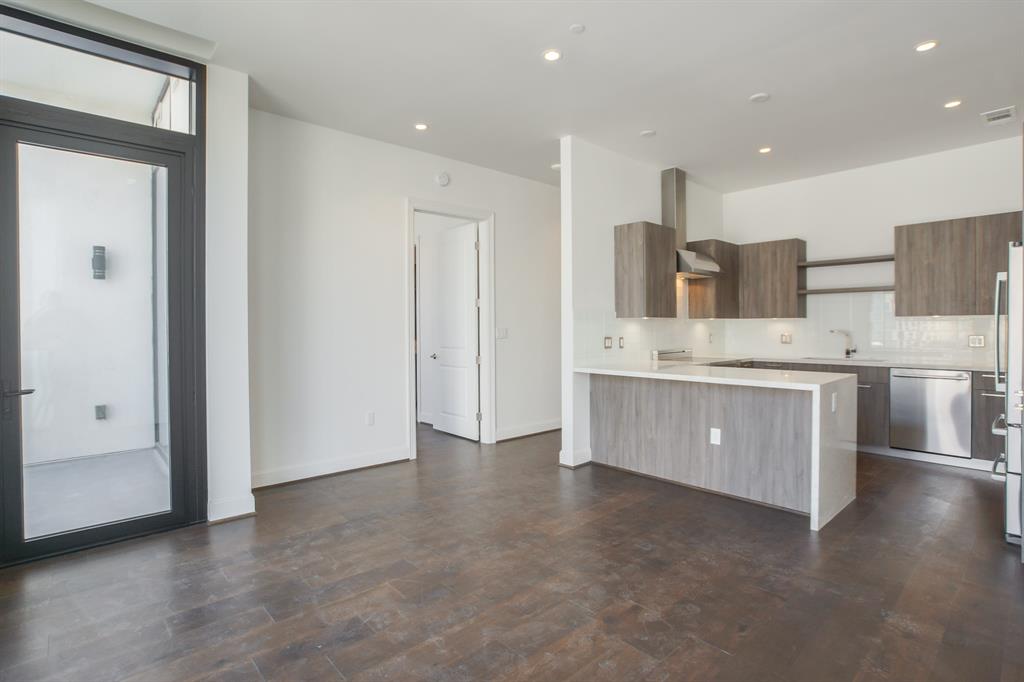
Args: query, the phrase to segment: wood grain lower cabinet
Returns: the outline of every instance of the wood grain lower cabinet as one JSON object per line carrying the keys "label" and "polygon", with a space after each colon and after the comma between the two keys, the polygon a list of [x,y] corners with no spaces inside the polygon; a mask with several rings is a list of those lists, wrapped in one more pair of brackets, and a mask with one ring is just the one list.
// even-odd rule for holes
{"label": "wood grain lower cabinet", "polygon": [[866,445],[888,447],[889,443],[889,385],[885,383],[858,383],[857,445]]}
{"label": "wood grain lower cabinet", "polygon": [[972,458],[991,461],[998,457],[1004,450],[1005,445],[1003,436],[993,435],[991,431],[992,424],[1004,411],[1004,396],[991,389],[980,389],[976,387],[973,392],[972,407]]}
{"label": "wood grain lower cabinet", "polygon": [[720,266],[720,272],[714,277],[691,279],[687,282],[688,315],[689,319],[733,319],[739,317],[739,246],[732,243],[714,239],[687,242],[687,249],[712,258]]}
{"label": "wood grain lower cabinet", "polygon": [[806,260],[806,242],[800,238],[739,245],[739,318],[806,318],[806,297],[799,294],[799,290],[806,288],[806,269],[798,266],[799,262]]}
{"label": "wood grain lower cabinet", "polygon": [[648,222],[637,222],[614,226],[615,302],[616,318],[676,318],[676,229]]}

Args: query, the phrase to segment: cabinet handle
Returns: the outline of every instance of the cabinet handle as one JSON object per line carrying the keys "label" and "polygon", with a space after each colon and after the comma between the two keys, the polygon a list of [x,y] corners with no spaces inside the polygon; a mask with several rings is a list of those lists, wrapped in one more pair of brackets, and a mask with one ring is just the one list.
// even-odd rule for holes
{"label": "cabinet handle", "polygon": [[987,397],[988,397],[1001,398],[999,399],[1005,398],[1005,394],[997,393],[982,392],[981,395]]}
{"label": "cabinet handle", "polygon": [[857,388],[860,389],[867,389],[871,388],[871,385],[867,384],[857,384]]}

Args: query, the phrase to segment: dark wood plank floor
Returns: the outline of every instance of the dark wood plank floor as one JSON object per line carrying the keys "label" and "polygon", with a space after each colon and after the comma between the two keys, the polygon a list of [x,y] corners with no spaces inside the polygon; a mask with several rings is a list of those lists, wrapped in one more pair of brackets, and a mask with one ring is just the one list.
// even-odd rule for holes
{"label": "dark wood plank floor", "polygon": [[1000,486],[980,473],[867,456],[860,457],[859,499],[818,535],[808,531],[806,518],[596,467],[570,471],[557,467],[557,432],[487,447],[424,431],[419,460],[259,492],[257,517],[212,527],[197,527],[0,571],[0,680],[563,680],[1024,680],[1024,574],[1016,551],[1000,540]]}

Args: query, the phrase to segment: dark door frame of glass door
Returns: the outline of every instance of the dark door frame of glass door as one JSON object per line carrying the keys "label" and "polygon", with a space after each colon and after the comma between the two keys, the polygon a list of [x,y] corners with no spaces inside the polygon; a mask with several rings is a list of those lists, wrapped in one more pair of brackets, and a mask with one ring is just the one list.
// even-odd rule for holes
{"label": "dark door frame of glass door", "polygon": [[52,555],[205,521],[207,504],[205,374],[204,159],[204,73],[199,66],[195,135],[179,133],[41,104],[0,96],[0,380],[8,394],[31,388],[20,385],[17,165],[18,142],[168,167],[168,272],[171,460],[171,511],[26,541],[23,532],[21,422],[22,401],[29,398],[10,394],[0,400],[0,566]]}

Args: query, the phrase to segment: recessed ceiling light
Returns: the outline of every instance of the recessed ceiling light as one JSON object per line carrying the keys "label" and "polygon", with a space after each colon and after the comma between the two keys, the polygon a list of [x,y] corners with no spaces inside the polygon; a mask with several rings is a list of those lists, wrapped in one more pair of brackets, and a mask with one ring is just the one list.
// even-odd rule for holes
{"label": "recessed ceiling light", "polygon": [[420,131],[424,131],[428,129],[428,125],[425,123],[418,123],[414,126],[416,130]]}
{"label": "recessed ceiling light", "polygon": [[915,47],[916,52],[926,52],[931,50],[936,47],[937,47],[938,43],[936,40],[930,40],[919,43]]}
{"label": "recessed ceiling light", "polygon": [[770,98],[770,94],[765,92],[759,92],[752,95],[748,98],[750,102],[755,103],[762,103],[768,101]]}
{"label": "recessed ceiling light", "polygon": [[773,148],[765,146],[767,147],[763,147],[758,150],[760,154],[767,154],[771,152]]}
{"label": "recessed ceiling light", "polygon": [[656,131],[651,129],[641,130],[640,135],[642,137],[652,137],[656,135]]}
{"label": "recessed ceiling light", "polygon": [[555,164],[551,164],[550,168],[553,170],[560,170],[561,164],[559,163],[553,163]]}
{"label": "recessed ceiling light", "polygon": [[944,104],[944,108],[951,109],[960,106],[962,102],[959,100],[952,100]]}
{"label": "recessed ceiling light", "polygon": [[579,34],[583,33],[586,29],[585,25],[580,23],[574,23],[569,26],[569,31],[575,34]]}
{"label": "recessed ceiling light", "polygon": [[557,61],[561,58],[561,54],[559,50],[553,49],[548,49],[543,52],[543,58],[547,61],[552,62]]}

